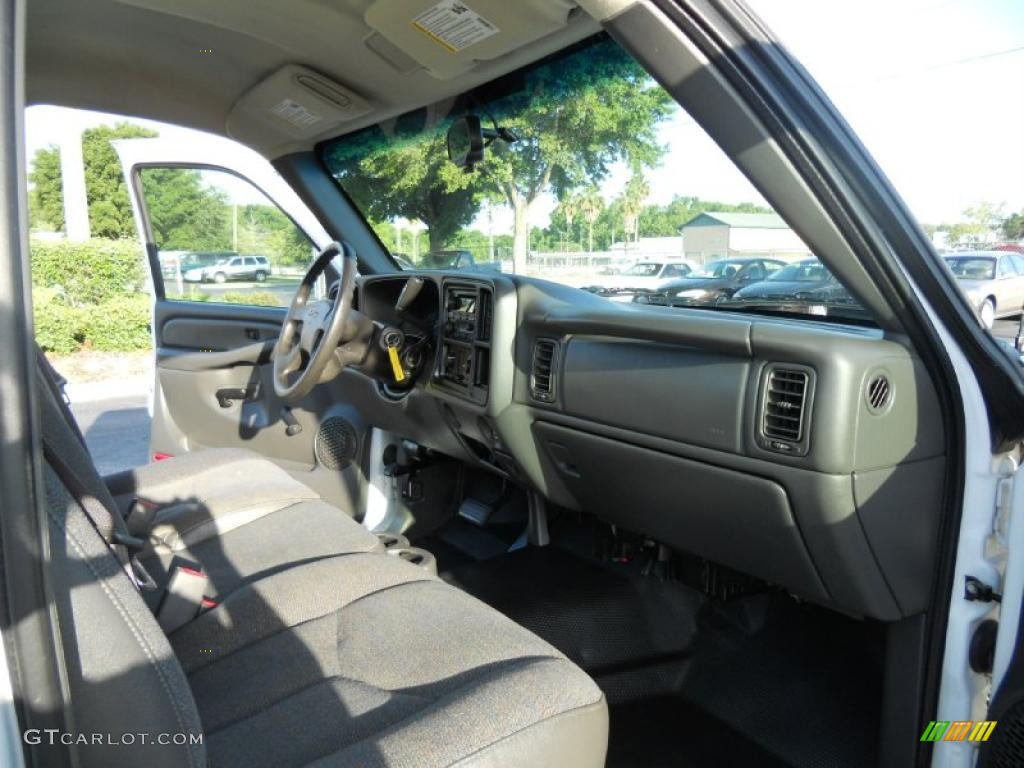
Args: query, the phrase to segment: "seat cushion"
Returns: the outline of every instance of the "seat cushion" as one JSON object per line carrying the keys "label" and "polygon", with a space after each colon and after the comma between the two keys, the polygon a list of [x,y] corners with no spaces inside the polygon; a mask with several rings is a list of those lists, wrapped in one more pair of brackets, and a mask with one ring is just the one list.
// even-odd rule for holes
{"label": "seat cushion", "polygon": [[[140,559],[158,586],[164,587],[175,564],[199,565],[211,579],[206,596],[217,601],[243,584],[296,564],[344,553],[373,551],[382,548],[377,538],[341,510],[322,501],[317,494],[276,465],[255,453],[239,449],[209,449],[185,454],[104,478],[119,507],[126,512],[136,498],[158,506],[148,532],[149,547]],[[154,610],[162,597],[162,589],[146,594]]]}
{"label": "seat cushion", "polygon": [[[264,514],[300,501],[320,498],[317,494],[276,465],[255,453],[240,449],[217,448],[188,453],[108,476],[104,479],[120,508],[125,512],[138,497],[161,508],[156,520],[173,518],[178,533],[194,542],[241,525]],[[215,519],[216,525],[204,524]]]}
{"label": "seat cushion", "polygon": [[210,766],[374,765],[443,766],[475,762],[499,765],[603,765],[608,718],[603,695],[593,682],[557,650],[487,606],[412,565],[382,552],[334,557],[283,571],[236,590],[218,607],[170,635],[172,645],[186,672],[203,724]]}
{"label": "seat cushion", "polygon": [[336,507],[318,499],[294,503],[213,536],[208,536],[190,544],[187,536],[181,536],[166,520],[158,526],[141,561],[158,585],[164,586],[174,565],[199,565],[209,578],[206,597],[219,601],[241,586],[292,566],[342,554],[381,551],[383,546],[377,537]]}

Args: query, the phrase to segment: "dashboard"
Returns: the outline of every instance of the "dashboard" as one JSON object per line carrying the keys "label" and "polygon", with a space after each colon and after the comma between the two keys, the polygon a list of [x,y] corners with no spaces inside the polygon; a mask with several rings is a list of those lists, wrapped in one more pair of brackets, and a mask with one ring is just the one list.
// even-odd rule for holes
{"label": "dashboard", "polygon": [[399,317],[393,306],[410,274],[364,277],[358,286],[358,307],[379,324],[403,328],[407,344],[420,353],[405,389],[364,394],[359,405],[369,422],[528,486],[560,506],[582,510],[695,555],[768,581],[807,599],[856,615],[892,620],[924,609],[928,600],[945,466],[943,427],[935,391],[922,364],[900,339],[886,337],[881,331],[818,321],[615,303],[566,286],[520,276],[429,272],[411,275],[425,282],[415,302]]}

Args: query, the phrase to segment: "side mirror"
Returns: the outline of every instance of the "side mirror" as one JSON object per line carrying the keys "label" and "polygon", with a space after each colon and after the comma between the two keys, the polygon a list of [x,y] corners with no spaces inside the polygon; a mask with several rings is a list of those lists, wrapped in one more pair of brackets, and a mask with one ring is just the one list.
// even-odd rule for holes
{"label": "side mirror", "polygon": [[483,160],[485,147],[484,134],[479,117],[474,115],[467,115],[454,121],[447,133],[447,148],[449,160],[456,165],[468,171],[472,170],[475,165]]}

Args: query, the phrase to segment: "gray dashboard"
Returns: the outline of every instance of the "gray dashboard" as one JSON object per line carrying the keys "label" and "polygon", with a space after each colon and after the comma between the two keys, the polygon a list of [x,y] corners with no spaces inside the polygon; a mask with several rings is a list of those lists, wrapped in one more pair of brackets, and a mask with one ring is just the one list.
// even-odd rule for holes
{"label": "gray dashboard", "polygon": [[[489,466],[537,489],[556,504],[585,511],[695,555],[774,583],[806,598],[855,614],[890,620],[924,610],[930,585],[944,464],[942,423],[934,391],[922,364],[902,342],[879,331],[812,320],[617,304],[565,286],[520,276],[421,273],[436,285],[438,337],[431,366],[404,398],[368,397],[360,406],[370,420],[466,460]],[[473,343],[473,354],[487,353],[485,396],[451,384],[445,373],[446,289],[448,285],[477,286],[489,295],[492,315],[486,344]],[[360,286],[360,306],[369,311],[378,291],[392,292],[401,275],[365,279]]]}

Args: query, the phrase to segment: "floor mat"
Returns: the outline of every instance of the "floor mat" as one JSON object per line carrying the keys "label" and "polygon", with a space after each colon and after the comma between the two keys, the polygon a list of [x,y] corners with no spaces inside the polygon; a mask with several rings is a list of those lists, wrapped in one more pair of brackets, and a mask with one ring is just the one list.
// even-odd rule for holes
{"label": "floor mat", "polygon": [[608,766],[791,766],[804,768],[876,765],[884,647],[883,627],[795,601],[785,594],[764,592],[724,602],[709,600],[681,582],[642,575],[638,563],[618,564],[587,556],[586,535],[571,552],[557,544],[542,548],[530,547],[506,554],[491,554],[479,534],[471,532],[461,546],[489,556],[481,560],[437,538],[435,554],[452,565],[443,577],[502,612],[554,645],[593,676],[609,699],[611,721]]}
{"label": "floor mat", "polygon": [[446,579],[492,606],[554,645],[595,678],[613,703],[673,691],[681,681],[696,630],[696,617],[704,600],[698,593],[678,583],[638,577],[632,572],[585,560],[552,547],[538,548],[529,547],[500,557],[455,568]]}
{"label": "floor mat", "polygon": [[764,749],[722,721],[677,697],[662,696],[648,698],[611,707],[609,746],[607,768],[680,768],[716,768],[723,766],[770,768],[785,768],[788,764],[766,753]]}

